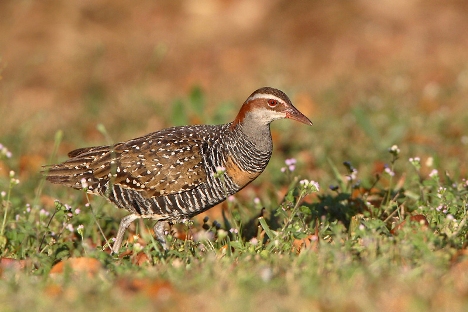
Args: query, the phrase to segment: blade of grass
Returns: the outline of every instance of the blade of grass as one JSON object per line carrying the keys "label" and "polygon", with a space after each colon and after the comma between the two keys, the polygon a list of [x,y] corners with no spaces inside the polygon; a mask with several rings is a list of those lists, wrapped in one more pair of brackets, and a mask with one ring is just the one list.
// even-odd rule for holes
{"label": "blade of grass", "polygon": [[[48,164],[51,164],[56,157],[58,150],[58,149],[63,138],[63,132],[62,130],[58,130],[55,134],[54,141],[54,145],[53,150],[48,160]],[[45,182],[45,180],[47,173],[48,170],[46,166],[46,170],[45,170],[43,175],[35,192],[35,197],[33,201],[33,207],[37,207],[39,202],[39,199],[42,194],[43,189]]]}
{"label": "blade of grass", "polygon": [[345,190],[346,189],[346,185],[341,177],[341,175],[334,163],[331,159],[327,157],[327,161],[329,164],[333,172],[335,178],[338,182],[339,186],[341,190]]}
{"label": "blade of grass", "polygon": [[271,240],[275,239],[277,235],[270,229],[264,218],[265,217],[259,217],[258,219],[262,227],[267,235]]}

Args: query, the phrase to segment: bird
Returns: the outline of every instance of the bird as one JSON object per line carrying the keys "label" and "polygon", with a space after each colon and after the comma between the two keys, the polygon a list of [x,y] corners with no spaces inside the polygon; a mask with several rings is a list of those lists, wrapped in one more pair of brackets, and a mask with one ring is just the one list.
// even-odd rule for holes
{"label": "bird", "polygon": [[264,171],[272,155],[273,145],[270,129],[270,123],[275,120],[290,119],[312,126],[311,121],[294,106],[288,96],[281,90],[270,87],[264,87],[256,90],[245,100],[234,120],[225,124],[215,125],[192,125],[171,127],[133,139],[111,145],[80,148],[68,153],[69,159],[59,164],[44,166],[43,170],[47,181],[102,196],[119,208],[125,209],[131,213],[122,219],[111,252],[118,255],[126,231],[132,222],[141,218],[156,221],[153,228],[156,238],[161,244],[164,250],[168,249],[166,239],[166,227],[173,224],[184,222],[222,202],[232,195],[238,192],[255,179]]}

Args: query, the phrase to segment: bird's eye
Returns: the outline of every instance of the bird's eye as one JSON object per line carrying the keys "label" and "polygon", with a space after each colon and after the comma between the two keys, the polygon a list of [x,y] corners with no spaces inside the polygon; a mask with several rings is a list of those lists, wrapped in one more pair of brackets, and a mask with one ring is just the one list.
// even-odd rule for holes
{"label": "bird's eye", "polygon": [[275,107],[278,103],[278,101],[273,99],[269,99],[268,101],[268,105],[271,107]]}

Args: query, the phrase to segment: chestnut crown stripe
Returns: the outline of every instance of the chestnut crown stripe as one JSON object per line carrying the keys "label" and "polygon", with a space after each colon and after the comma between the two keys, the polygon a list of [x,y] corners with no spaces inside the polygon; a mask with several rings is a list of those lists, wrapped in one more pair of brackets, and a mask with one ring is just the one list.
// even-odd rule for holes
{"label": "chestnut crown stripe", "polygon": [[249,102],[258,99],[272,99],[277,101],[283,104],[287,104],[287,102],[281,98],[270,94],[258,93],[248,98],[246,102]]}

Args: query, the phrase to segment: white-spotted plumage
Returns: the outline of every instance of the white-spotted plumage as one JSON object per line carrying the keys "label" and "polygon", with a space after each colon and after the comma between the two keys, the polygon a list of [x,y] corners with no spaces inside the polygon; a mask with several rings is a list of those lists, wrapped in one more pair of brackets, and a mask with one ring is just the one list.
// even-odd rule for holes
{"label": "white-spotted plumage", "polygon": [[[282,91],[268,87],[253,92],[244,103],[234,121],[223,125],[201,125],[174,127],[151,133],[145,136],[110,146],[101,146],[77,149],[69,153],[69,159],[63,163],[46,167],[47,180],[53,183],[65,185],[77,189],[87,188],[87,192],[103,196],[120,208],[128,210],[132,213],[122,220],[112,251],[118,253],[125,231],[134,220],[140,218],[148,218],[158,221],[154,228],[156,236],[165,248],[165,224],[184,221],[214,206],[240,190],[257,177],[265,168],[271,156],[272,150],[272,143],[269,125],[275,119],[289,118],[311,125],[310,121],[294,107],[288,97]],[[225,168],[222,180],[217,172],[218,168]]]}

